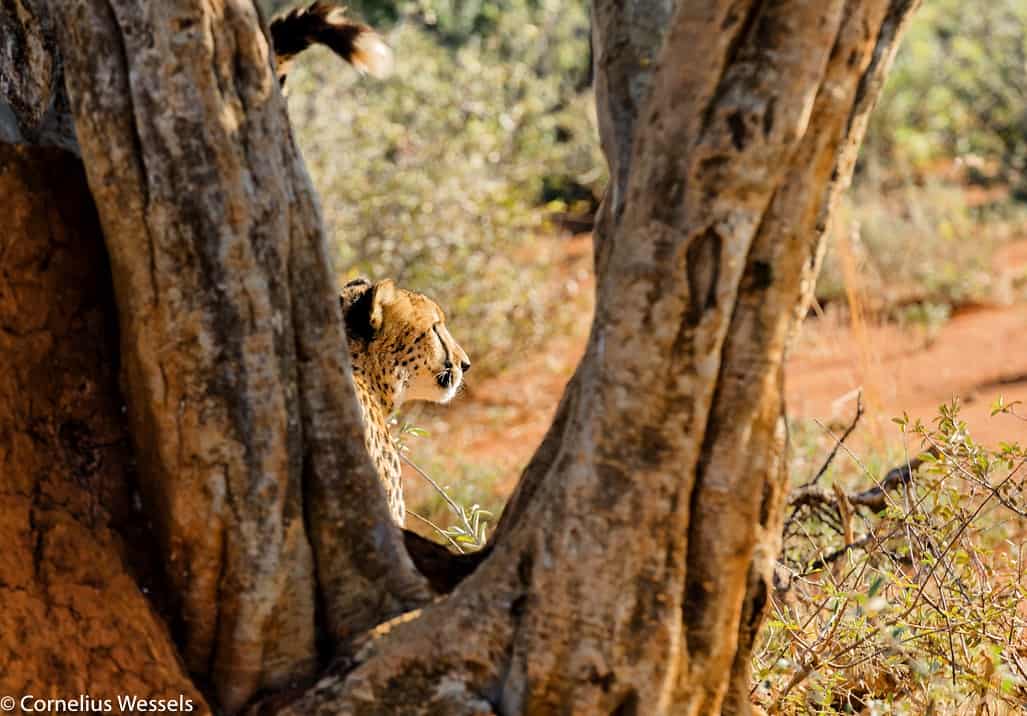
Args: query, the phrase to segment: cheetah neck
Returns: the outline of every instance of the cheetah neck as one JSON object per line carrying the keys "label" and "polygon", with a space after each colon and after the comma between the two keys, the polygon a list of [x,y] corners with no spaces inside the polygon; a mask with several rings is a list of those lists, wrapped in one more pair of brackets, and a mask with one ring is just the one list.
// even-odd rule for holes
{"label": "cheetah neck", "polygon": [[352,357],[354,380],[361,384],[367,400],[372,402],[375,409],[386,419],[401,406],[405,385],[403,378],[394,370],[385,369],[378,365],[372,363],[366,356],[358,354]]}
{"label": "cheetah neck", "polygon": [[365,447],[385,488],[391,515],[400,526],[404,525],[405,511],[402,489],[402,480],[399,451],[393,441],[387,420],[395,403],[367,382],[365,374],[354,370],[354,381],[359,402],[363,421]]}

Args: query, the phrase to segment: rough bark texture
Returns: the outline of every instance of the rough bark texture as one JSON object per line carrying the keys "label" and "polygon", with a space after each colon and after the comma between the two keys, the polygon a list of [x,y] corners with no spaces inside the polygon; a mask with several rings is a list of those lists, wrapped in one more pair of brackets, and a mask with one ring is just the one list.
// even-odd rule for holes
{"label": "rough bark texture", "polygon": [[623,209],[625,194],[630,173],[635,125],[650,94],[653,73],[675,5],[674,0],[644,0],[628,3],[611,0],[596,0],[592,6],[593,77],[601,144],[608,161],[611,180],[608,189],[610,208],[618,218]]}
{"label": "rough bark texture", "polygon": [[166,570],[177,599],[183,658],[191,671],[210,680],[221,703],[232,712],[256,693],[312,674],[316,664],[315,613],[319,608],[332,643],[429,599],[428,584],[416,573],[388,516],[384,495],[364,450],[329,258],[316,202],[291,135],[256,12],[250,2],[105,2],[81,0],[54,5],[77,134],[113,266],[130,422],[139,460],[144,503],[153,511]]}
{"label": "rough bark texture", "polygon": [[0,238],[0,545],[0,694],[7,696],[70,697],[85,693],[101,699],[126,694],[192,698],[201,713],[208,710],[181,665],[165,625],[145,595],[163,591],[156,549],[143,527],[148,518],[138,505],[133,465],[117,380],[117,336],[106,253],[80,161],[56,150],[21,149],[0,143],[0,206],[5,221]]}
{"label": "rough bark texture", "polygon": [[47,4],[36,0],[7,0],[0,4],[0,93],[0,142],[54,145],[77,153],[77,143],[64,85],[61,56],[56,50],[56,32]]}
{"label": "rough bark texture", "polygon": [[[749,566],[732,669],[733,673],[723,710],[727,713],[747,713],[752,650],[772,585],[773,568],[780,549],[782,502],[787,489],[782,366],[753,360],[753,355],[780,355],[809,306],[825,249],[825,235],[836,202],[849,183],[866,124],[898,46],[898,37],[919,0],[895,0],[881,3],[846,3],[822,83],[813,105],[808,128],[784,180],[765,215],[750,252],[721,367],[718,402],[710,423],[721,428],[707,435],[707,461],[702,474],[746,475],[757,483],[724,483],[723,490],[744,489],[751,500],[734,502],[753,526],[753,559]],[[689,533],[695,555],[703,555],[707,571],[691,570],[688,593],[702,595],[686,627],[719,639],[716,621],[705,606],[716,605],[728,573],[714,567],[730,543],[718,539],[711,553],[701,551],[712,544],[706,530],[720,528],[707,519],[712,505],[700,491]],[[752,410],[754,430],[750,436],[737,432],[737,414]],[[736,453],[714,444],[746,446],[750,456],[738,462]],[[766,446],[764,456],[752,461],[749,445]]]}

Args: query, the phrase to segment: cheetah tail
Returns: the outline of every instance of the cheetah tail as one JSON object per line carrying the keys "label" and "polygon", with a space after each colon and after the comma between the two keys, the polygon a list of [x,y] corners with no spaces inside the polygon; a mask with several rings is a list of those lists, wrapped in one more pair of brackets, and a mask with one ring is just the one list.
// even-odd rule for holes
{"label": "cheetah tail", "polygon": [[273,19],[270,24],[270,32],[276,59],[277,72],[280,83],[284,84],[290,60],[314,44],[321,44],[326,46],[361,72],[377,77],[384,77],[391,70],[392,53],[375,31],[369,27],[347,18],[343,7],[321,0],[306,7],[300,7]]}

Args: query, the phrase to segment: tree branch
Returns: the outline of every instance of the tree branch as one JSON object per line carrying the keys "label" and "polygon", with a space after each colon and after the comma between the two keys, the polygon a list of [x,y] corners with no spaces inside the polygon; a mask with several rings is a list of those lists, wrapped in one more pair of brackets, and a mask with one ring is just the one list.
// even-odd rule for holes
{"label": "tree branch", "polygon": [[[923,463],[923,459],[918,457],[910,460],[908,464],[892,468],[876,486],[856,493],[846,493],[846,498],[851,505],[858,507],[865,507],[875,512],[882,512],[887,506],[887,495],[889,491],[894,490],[909,483],[915,473]],[[795,489],[789,496],[788,505],[794,508],[823,505],[833,510],[838,510],[838,501],[834,493],[816,485],[808,485]]]}
{"label": "tree branch", "polygon": [[814,485],[818,483],[820,478],[825,474],[836,456],[838,451],[854,431],[864,413],[864,408],[862,400],[862,393],[857,393],[857,402],[856,411],[852,420],[843,433],[836,441],[832,449],[818,471],[810,481],[806,483],[803,487]]}

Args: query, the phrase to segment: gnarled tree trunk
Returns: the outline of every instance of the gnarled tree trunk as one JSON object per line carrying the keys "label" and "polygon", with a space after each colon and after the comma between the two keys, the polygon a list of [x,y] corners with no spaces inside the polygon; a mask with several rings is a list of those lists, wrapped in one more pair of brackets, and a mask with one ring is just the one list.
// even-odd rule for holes
{"label": "gnarled tree trunk", "polygon": [[[824,230],[905,21],[917,0],[726,0],[595,4],[593,41],[601,133],[613,176],[597,229],[597,307],[589,344],[548,435],[523,476],[488,550],[470,564],[454,559],[452,573],[474,572],[437,601],[402,545],[361,442],[331,269],[316,202],[293,142],[258,19],[250,2],[76,0],[52,5],[16,0],[33,11],[0,16],[23,39],[37,31],[27,17],[59,32],[48,67],[63,68],[77,139],[111,260],[121,336],[122,371],[143,496],[170,591],[173,633],[186,667],[229,712],[263,693],[263,711],[293,713],[746,713],[749,658],[777,548],[783,474],[782,357],[819,264]],[[50,94],[24,83],[2,86],[24,139],[55,102]],[[318,672],[332,653],[340,657],[311,690],[280,690]]]}

